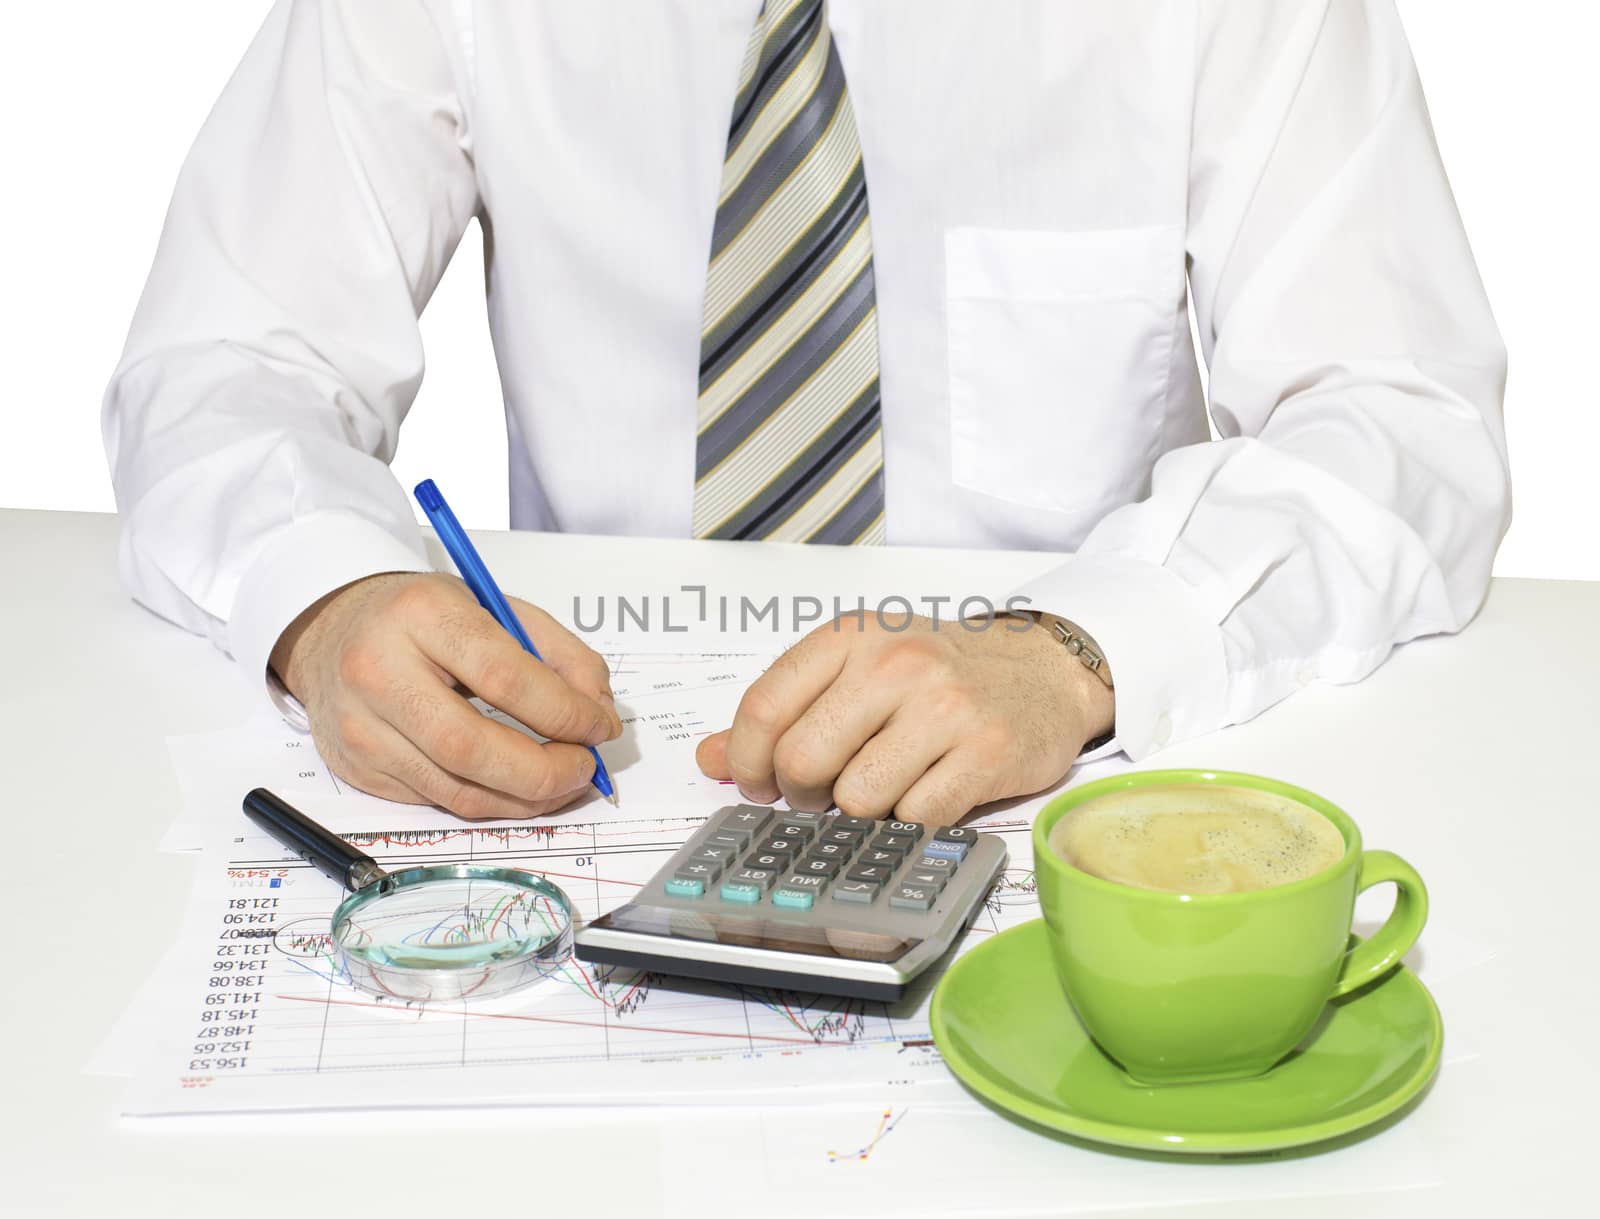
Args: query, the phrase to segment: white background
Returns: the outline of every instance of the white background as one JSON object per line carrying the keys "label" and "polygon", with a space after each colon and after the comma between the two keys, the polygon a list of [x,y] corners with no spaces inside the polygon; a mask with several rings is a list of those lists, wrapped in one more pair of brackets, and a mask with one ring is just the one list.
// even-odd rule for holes
{"label": "white background", "polygon": [[[5,114],[5,181],[0,191],[5,277],[0,294],[0,507],[113,510],[99,432],[99,403],[147,272],[174,177],[200,123],[269,6],[268,0],[15,0],[7,5],[0,47],[0,113]],[[1600,108],[1596,6],[1572,0],[1398,0],[1425,85],[1441,149],[1512,361],[1506,406],[1515,485],[1515,521],[1495,568],[1502,575],[1600,579],[1600,399],[1594,380],[1600,313],[1600,215],[1594,147]],[[468,526],[506,527],[504,420],[483,308],[481,245],[473,227],[423,319],[429,372],[403,436],[395,466],[403,484],[435,476]]]}

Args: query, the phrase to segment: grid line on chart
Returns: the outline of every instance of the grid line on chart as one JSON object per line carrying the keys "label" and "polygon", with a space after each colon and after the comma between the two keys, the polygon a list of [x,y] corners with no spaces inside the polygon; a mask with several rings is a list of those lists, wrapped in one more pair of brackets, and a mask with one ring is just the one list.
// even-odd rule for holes
{"label": "grid line on chart", "polygon": [[[152,1064],[141,1112],[166,1112],[333,1107],[378,1099],[384,1104],[465,1102],[511,1094],[595,1098],[748,1091],[755,1086],[789,1088],[858,1080],[862,1063],[881,1062],[886,1087],[941,1071],[932,1050],[904,1057],[929,1045],[926,1007],[931,977],[896,1005],[671,977],[571,960],[529,993],[476,1004],[416,1005],[359,991],[330,948],[329,917],[341,894],[310,866],[253,835],[207,860],[194,917],[217,931],[189,961],[182,992],[200,1013],[200,1034],[182,1059]],[[449,858],[494,863],[560,879],[580,924],[628,899],[705,819],[679,815],[537,827],[361,832],[346,835],[390,869]],[[967,944],[1037,913],[1026,822],[987,822],[1012,848],[1013,863],[978,919]],[[223,1048],[248,1040],[244,1051]]]}
{"label": "grid line on chart", "polygon": [[[602,1003],[601,1010],[605,1053],[609,1060],[611,1052],[611,1047],[608,1006]],[[598,859],[598,837],[595,826],[590,823],[591,860]],[[600,877],[596,868],[594,879],[595,901],[597,910],[601,907],[603,900]]]}

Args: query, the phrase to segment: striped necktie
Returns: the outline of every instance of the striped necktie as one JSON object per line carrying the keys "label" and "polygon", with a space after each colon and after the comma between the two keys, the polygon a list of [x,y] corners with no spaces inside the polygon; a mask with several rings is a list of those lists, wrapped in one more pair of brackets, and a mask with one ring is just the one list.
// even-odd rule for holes
{"label": "striped necktie", "polygon": [[825,0],[765,0],[742,63],[716,216],[705,301],[700,372],[693,532],[696,537],[881,544],[884,540],[884,487],[874,275],[862,154],[841,64],[827,25]]}

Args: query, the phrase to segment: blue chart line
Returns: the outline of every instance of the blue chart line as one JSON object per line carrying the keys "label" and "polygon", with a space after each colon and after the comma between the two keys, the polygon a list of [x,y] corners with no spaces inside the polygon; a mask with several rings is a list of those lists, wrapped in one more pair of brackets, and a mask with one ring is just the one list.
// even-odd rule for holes
{"label": "blue chart line", "polygon": [[909,1108],[903,1110],[898,1114],[894,1114],[891,1108],[886,1108],[881,1115],[877,1128],[872,1138],[863,1146],[851,1152],[843,1153],[828,1150],[827,1154],[830,1164],[844,1161],[863,1162],[868,1161],[876,1148],[909,1112]]}

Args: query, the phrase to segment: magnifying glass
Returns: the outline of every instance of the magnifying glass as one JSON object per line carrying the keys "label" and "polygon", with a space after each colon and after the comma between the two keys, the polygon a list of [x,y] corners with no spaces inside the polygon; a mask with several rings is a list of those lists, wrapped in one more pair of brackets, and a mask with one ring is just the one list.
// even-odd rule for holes
{"label": "magnifying glass", "polygon": [[573,931],[571,903],[559,886],[521,869],[473,864],[437,864],[391,872],[269,791],[257,787],[243,798],[243,812],[261,829],[351,892],[332,915],[330,941],[355,985],[372,993],[414,1001],[452,1001],[501,995],[539,981],[557,970],[571,955]]}

